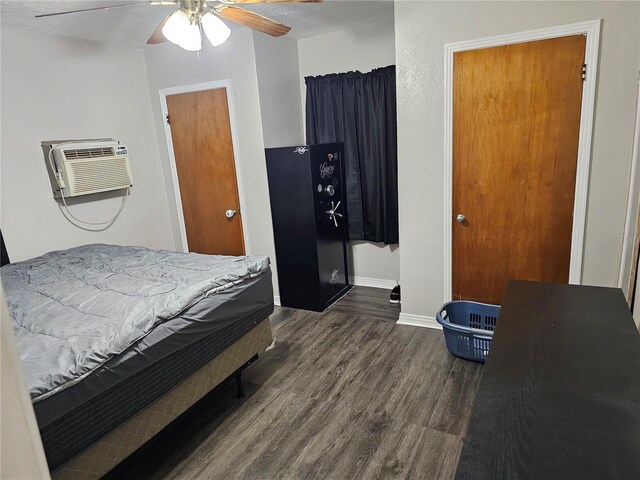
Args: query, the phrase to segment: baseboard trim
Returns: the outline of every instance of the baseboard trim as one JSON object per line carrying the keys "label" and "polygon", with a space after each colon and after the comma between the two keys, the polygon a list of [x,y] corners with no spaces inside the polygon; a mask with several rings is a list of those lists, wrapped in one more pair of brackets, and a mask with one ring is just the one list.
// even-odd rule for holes
{"label": "baseboard trim", "polygon": [[441,330],[442,329],[441,325],[436,322],[435,317],[426,316],[403,313],[400,313],[397,325],[405,325],[412,326],[435,329]]}
{"label": "baseboard trim", "polygon": [[377,288],[386,289],[393,289],[398,283],[394,280],[382,279],[356,276],[352,276],[350,279],[351,284],[357,286],[361,286]]}
{"label": "baseboard trim", "polygon": [[280,300],[280,296],[278,295],[274,295],[274,305],[277,306],[281,306]]}

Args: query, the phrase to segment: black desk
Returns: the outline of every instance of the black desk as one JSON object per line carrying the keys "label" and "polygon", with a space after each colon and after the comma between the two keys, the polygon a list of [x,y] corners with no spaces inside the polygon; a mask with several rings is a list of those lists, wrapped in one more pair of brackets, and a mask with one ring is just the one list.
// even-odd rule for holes
{"label": "black desk", "polygon": [[510,281],[508,286],[489,354],[472,412],[469,427],[456,473],[456,480],[469,479],[640,479],[640,336],[620,289]]}

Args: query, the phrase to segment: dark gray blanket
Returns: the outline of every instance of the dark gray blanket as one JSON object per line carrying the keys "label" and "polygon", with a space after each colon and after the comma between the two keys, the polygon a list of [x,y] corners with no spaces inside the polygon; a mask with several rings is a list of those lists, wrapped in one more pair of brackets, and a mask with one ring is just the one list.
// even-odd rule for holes
{"label": "dark gray blanket", "polygon": [[33,402],[37,402],[73,384],[150,332],[154,326],[177,315],[203,298],[260,274],[268,269],[268,258],[255,256],[243,257],[214,256],[150,250],[145,248],[94,244],[50,253],[33,259],[4,266],[0,270],[23,366]]}

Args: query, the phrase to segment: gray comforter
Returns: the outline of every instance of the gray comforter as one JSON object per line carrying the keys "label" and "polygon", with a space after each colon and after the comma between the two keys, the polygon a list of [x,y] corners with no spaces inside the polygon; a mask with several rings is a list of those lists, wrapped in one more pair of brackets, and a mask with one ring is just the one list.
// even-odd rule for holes
{"label": "gray comforter", "polygon": [[33,401],[37,402],[73,384],[150,332],[155,325],[174,317],[206,296],[227,288],[268,270],[268,258],[255,256],[241,257],[215,256],[151,250],[145,248],[94,244],[54,252],[26,261],[4,266],[0,270],[27,381]]}

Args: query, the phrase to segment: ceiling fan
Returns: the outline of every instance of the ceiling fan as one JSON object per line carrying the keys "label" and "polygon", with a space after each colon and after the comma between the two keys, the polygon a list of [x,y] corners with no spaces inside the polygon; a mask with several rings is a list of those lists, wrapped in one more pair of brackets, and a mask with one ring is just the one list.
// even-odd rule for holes
{"label": "ceiling fan", "polygon": [[199,51],[202,47],[202,31],[214,46],[219,46],[229,38],[231,31],[221,18],[259,31],[275,37],[283,36],[290,31],[290,27],[235,5],[238,4],[287,3],[318,3],[324,0],[152,0],[145,2],[139,2],[88,8],[70,11],[36,15],[36,18],[40,18],[115,8],[146,5],[176,6],[178,8],[165,17],[148,40],[146,44],[157,44],[168,40],[186,50],[193,51]]}

